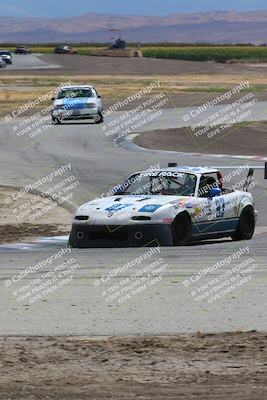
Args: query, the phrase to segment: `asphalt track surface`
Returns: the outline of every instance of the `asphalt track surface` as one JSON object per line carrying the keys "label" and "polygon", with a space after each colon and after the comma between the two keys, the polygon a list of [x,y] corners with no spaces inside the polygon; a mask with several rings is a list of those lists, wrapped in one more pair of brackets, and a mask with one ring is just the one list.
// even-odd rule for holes
{"label": "asphalt track surface", "polygon": [[[83,56],[85,55],[67,55],[44,54],[39,57],[48,65],[59,65],[58,74],[63,75],[101,75],[110,76],[115,75],[152,76],[167,75],[191,74],[208,75],[220,74],[244,76],[265,75],[266,73],[267,64],[230,64],[216,63],[212,61],[205,62],[146,58],[131,58],[131,59],[115,57]],[[42,73],[45,75],[54,75],[55,71],[47,66]],[[23,68],[22,64],[22,69],[25,74],[29,75],[30,71]],[[31,71],[33,75],[39,75],[39,71]],[[12,74],[20,73],[20,71],[13,71]],[[184,95],[186,99],[186,93]]]}
{"label": "asphalt track surface", "polygon": [[[266,254],[267,223],[266,208],[266,182],[261,169],[256,169],[256,177],[258,182],[253,191],[260,216],[255,237],[250,242],[214,241],[187,247],[162,248],[159,254],[154,254],[142,263],[142,268],[161,257],[167,267],[162,274],[162,279],[143,293],[121,304],[105,300],[106,284],[97,286],[96,282],[118,266],[122,266],[144,254],[148,249],[98,249],[72,250],[72,254],[66,254],[63,259],[74,258],[79,266],[68,284],[33,304],[25,300],[17,303],[14,293],[21,284],[12,284],[10,288],[6,282],[27,268],[57,252],[67,244],[67,238],[57,238],[32,244],[1,246],[0,277],[0,335],[102,335],[153,334],[202,331],[267,330],[266,306],[267,297]],[[29,141],[23,137],[15,139],[13,128],[18,121],[11,121],[0,124],[1,184],[23,186],[31,183],[66,162],[71,164],[82,184],[72,200],[77,204],[96,197],[120,182],[134,171],[141,170],[159,164],[162,168],[170,161],[175,161],[182,165],[218,165],[227,167],[243,165],[247,160],[227,158],[218,159],[214,157],[141,150],[124,140],[117,144],[104,133],[102,127],[86,121],[49,127],[46,131]],[[191,286],[187,287],[182,283],[198,272],[223,260],[245,246],[249,246],[249,255],[257,266],[249,282],[211,304],[201,300],[195,301],[192,295]],[[166,110],[156,123],[163,127],[178,126],[182,124],[181,119],[182,111]],[[41,274],[50,270],[51,266],[26,277],[22,284],[29,284]],[[224,265],[209,275],[209,280],[228,270],[230,265]],[[232,260],[230,266],[232,268],[249,256],[245,254],[241,259]],[[261,168],[262,162],[253,160],[250,164]],[[114,284],[130,275],[126,271]],[[131,270],[131,274],[141,268],[135,265]],[[145,128],[153,129],[153,124]]]}
{"label": "asphalt track surface", "polygon": [[12,65],[7,65],[5,69],[0,69],[0,71],[6,72],[9,70],[15,71],[20,70],[51,69],[59,68],[59,65],[54,64],[52,63],[48,63],[40,59],[37,54],[22,55],[18,55],[14,54],[13,57],[13,61]]}

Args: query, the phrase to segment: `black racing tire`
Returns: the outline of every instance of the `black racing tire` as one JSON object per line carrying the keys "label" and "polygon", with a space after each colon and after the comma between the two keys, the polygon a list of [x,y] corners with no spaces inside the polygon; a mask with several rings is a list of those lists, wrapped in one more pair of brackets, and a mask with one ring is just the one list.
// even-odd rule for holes
{"label": "black racing tire", "polygon": [[255,216],[253,208],[251,206],[247,206],[242,210],[237,227],[236,231],[231,236],[231,238],[235,241],[248,240],[252,239],[252,238],[254,234],[256,221],[255,220]]}
{"label": "black racing tire", "polygon": [[53,117],[52,118],[52,122],[54,125],[58,125],[61,124],[61,120],[57,118]]}
{"label": "black racing tire", "polygon": [[186,212],[182,212],[184,213],[179,214],[175,219],[172,226],[173,236],[173,241],[176,246],[186,246],[190,244],[192,240],[192,225],[190,217],[188,213]]}
{"label": "black racing tire", "polygon": [[95,124],[100,124],[104,122],[104,118],[102,112],[99,112],[94,118]]}

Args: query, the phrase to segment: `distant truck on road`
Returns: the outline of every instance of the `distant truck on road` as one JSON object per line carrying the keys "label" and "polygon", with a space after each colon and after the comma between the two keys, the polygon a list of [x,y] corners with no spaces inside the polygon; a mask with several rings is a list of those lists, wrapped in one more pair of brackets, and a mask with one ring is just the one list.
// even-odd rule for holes
{"label": "distant truck on road", "polygon": [[32,51],[29,47],[22,45],[20,46],[18,46],[15,51],[15,54],[20,54],[27,55],[32,53]]}
{"label": "distant truck on road", "polygon": [[54,53],[57,54],[78,54],[78,51],[70,46],[64,45],[59,46],[55,47]]}
{"label": "distant truck on road", "polygon": [[115,43],[111,45],[111,49],[118,49],[123,50],[127,49],[127,42],[121,39],[117,39]]}
{"label": "distant truck on road", "polygon": [[105,49],[101,48],[94,51],[90,51],[90,55],[93,56],[98,56],[105,57],[103,56],[112,57],[126,58],[139,57],[143,57],[142,51],[140,49],[132,48],[128,48],[127,42],[121,39],[116,39],[115,43],[111,44],[109,48]]}

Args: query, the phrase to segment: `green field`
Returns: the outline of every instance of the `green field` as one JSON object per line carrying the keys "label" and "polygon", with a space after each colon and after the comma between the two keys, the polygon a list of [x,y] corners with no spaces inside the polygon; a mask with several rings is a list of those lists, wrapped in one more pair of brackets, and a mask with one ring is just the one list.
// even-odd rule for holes
{"label": "green field", "polygon": [[157,47],[159,48],[151,47],[147,47],[143,48],[143,53],[144,57],[182,60],[195,61],[209,61],[226,62],[230,60],[240,60],[263,61],[267,61],[267,47],[263,46],[259,47],[249,46],[211,46],[193,46],[191,47]]}

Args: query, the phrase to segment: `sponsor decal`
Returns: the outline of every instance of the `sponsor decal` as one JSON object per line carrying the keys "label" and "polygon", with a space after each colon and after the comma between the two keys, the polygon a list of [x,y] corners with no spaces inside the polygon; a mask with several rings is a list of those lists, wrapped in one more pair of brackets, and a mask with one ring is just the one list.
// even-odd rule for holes
{"label": "sponsor decal", "polygon": [[195,217],[201,214],[202,212],[202,208],[201,207],[197,207],[193,210],[192,215],[194,217]]}
{"label": "sponsor decal", "polygon": [[223,218],[225,214],[225,210],[226,206],[224,197],[217,197],[219,198],[215,198],[216,212],[216,218]]}
{"label": "sponsor decal", "polygon": [[113,213],[118,212],[128,207],[133,206],[133,204],[116,204],[114,205],[113,205],[105,209],[104,211],[106,211],[110,213]]}
{"label": "sponsor decal", "polygon": [[181,208],[194,209],[192,208],[197,207],[198,203],[192,201],[188,201],[188,199],[182,199],[178,200],[172,201],[169,203],[173,205],[175,209]]}
{"label": "sponsor decal", "polygon": [[189,209],[194,208],[194,204],[191,202],[187,202],[185,205],[186,208]]}
{"label": "sponsor decal", "polygon": [[189,201],[188,200],[188,196],[187,198],[185,197],[181,197],[175,200],[170,201],[170,204],[175,204],[182,201],[185,202]]}
{"label": "sponsor decal", "polygon": [[156,171],[152,172],[145,172],[140,174],[141,177],[168,177],[179,178],[183,178],[185,174],[180,172],[164,171]]}
{"label": "sponsor decal", "polygon": [[163,222],[167,224],[171,224],[174,220],[174,218],[165,218],[164,217]]}
{"label": "sponsor decal", "polygon": [[161,205],[147,205],[143,206],[140,210],[139,208],[139,212],[147,212],[152,213],[156,211],[157,209],[161,207]]}

